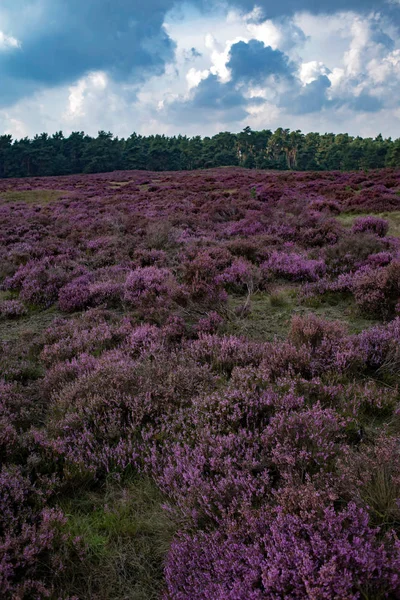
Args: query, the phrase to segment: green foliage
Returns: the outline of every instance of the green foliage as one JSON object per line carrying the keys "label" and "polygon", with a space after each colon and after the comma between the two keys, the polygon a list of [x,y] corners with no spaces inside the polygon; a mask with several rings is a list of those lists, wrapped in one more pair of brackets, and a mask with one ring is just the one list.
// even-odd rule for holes
{"label": "green foliage", "polygon": [[211,137],[189,137],[180,135],[171,137],[160,135],[142,136],[134,133],[127,139],[115,137],[111,132],[100,131],[95,139],[81,132],[74,132],[66,138],[61,131],[51,136],[45,133],[36,136],[32,139],[13,140],[10,135],[0,136],[0,178],[95,173],[119,170],[139,169],[157,171],[189,170],[225,166],[241,166],[246,168],[290,170],[362,170],[366,172],[372,168],[395,167],[400,165],[400,140],[385,139],[380,135],[375,138],[352,137],[347,134],[319,133],[304,134],[297,130],[278,128],[274,133],[270,130],[254,131],[248,126],[241,133],[221,132]]}
{"label": "green foliage", "polygon": [[121,482],[109,481],[102,488],[85,491],[64,502],[63,507],[68,519],[65,531],[74,539],[80,538],[81,555],[78,560],[72,547],[70,553],[70,564],[67,570],[68,575],[60,578],[58,586],[62,593],[81,598],[95,598],[99,600],[109,600],[127,598],[134,600],[148,600],[159,598],[162,587],[163,561],[176,528],[168,514],[162,507],[163,498],[153,483],[147,479],[138,479],[128,475]]}

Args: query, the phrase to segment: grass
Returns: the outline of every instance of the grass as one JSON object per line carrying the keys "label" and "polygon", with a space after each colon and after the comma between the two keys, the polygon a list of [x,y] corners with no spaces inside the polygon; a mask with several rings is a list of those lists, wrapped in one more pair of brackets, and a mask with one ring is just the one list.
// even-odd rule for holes
{"label": "grass", "polygon": [[130,180],[126,181],[110,181],[109,183],[110,187],[115,188],[123,187],[130,184],[131,183],[133,183],[133,180]]}
{"label": "grass", "polygon": [[246,336],[256,341],[271,341],[276,337],[282,339],[286,338],[290,328],[291,319],[293,315],[304,315],[312,313],[329,320],[338,320],[343,321],[348,325],[350,333],[358,333],[379,322],[359,315],[352,299],[341,295],[332,295],[325,298],[317,298],[314,302],[300,303],[297,298],[297,287],[292,285],[282,285],[269,292],[259,292],[252,295],[250,305],[250,312],[241,317],[237,317],[235,311],[244,303],[244,297],[230,296],[228,307],[230,319],[225,327],[225,333],[232,335]]}
{"label": "grass", "polygon": [[290,320],[295,308],[295,301],[292,296],[293,292],[293,288],[282,288],[271,295],[265,292],[259,292],[252,295],[250,302],[250,312],[246,313],[244,317],[236,317],[235,312],[244,302],[244,297],[234,296],[230,296],[228,307],[231,318],[226,327],[226,334],[243,336],[245,335],[254,340],[260,341],[273,340],[275,336],[283,339],[287,335],[290,325]]}
{"label": "grass", "polygon": [[150,479],[129,476],[120,483],[112,481],[95,491],[89,491],[61,502],[61,506],[68,518],[67,531],[73,537],[80,537],[86,549],[81,560],[72,554],[66,570],[59,582],[59,587],[63,594],[99,600],[151,600],[160,598],[163,585],[163,564],[165,556],[176,530],[176,525],[165,509],[161,508],[164,499]]}
{"label": "grass", "polygon": [[[389,229],[388,234],[389,236],[400,237],[400,211],[393,211],[391,212],[383,212],[373,213],[373,217],[374,216],[386,219],[389,223]],[[337,218],[345,227],[349,228],[353,225],[354,220],[363,215],[360,213],[356,214],[352,213],[341,213]],[[368,212],[364,216],[370,215],[372,213]]]}
{"label": "grass", "polygon": [[0,321],[0,340],[5,342],[12,341],[19,341],[23,336],[37,337],[46,329],[50,326],[54,319],[64,316],[55,305],[45,310],[36,310],[25,316],[18,319]]}
{"label": "grass", "polygon": [[371,478],[361,491],[361,496],[365,502],[370,508],[374,522],[379,526],[389,529],[396,525],[400,524],[400,509],[397,502],[400,491],[400,485],[393,476],[393,473],[390,472],[386,464],[383,468],[377,468],[373,473]]}
{"label": "grass", "polygon": [[51,202],[59,201],[58,200],[69,192],[61,190],[40,190],[36,189],[34,190],[29,190],[15,191],[11,190],[4,192],[0,192],[0,200],[7,203],[16,202],[21,202],[29,204],[36,204],[45,205]]}

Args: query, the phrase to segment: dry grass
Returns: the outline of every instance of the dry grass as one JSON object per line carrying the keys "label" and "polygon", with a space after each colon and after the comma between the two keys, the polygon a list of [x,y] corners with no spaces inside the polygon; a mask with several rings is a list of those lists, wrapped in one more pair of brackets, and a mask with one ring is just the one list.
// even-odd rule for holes
{"label": "dry grass", "polygon": [[381,526],[391,527],[400,523],[400,509],[398,505],[398,500],[400,493],[400,487],[390,470],[387,466],[375,470],[371,479],[362,491],[362,499],[370,508],[373,517],[377,524]]}
{"label": "dry grass", "polygon": [[68,195],[68,191],[58,190],[40,190],[36,189],[34,190],[9,190],[5,192],[0,192],[0,202],[12,203],[21,202],[28,204],[34,204],[45,205],[52,202],[58,201],[63,196]]}

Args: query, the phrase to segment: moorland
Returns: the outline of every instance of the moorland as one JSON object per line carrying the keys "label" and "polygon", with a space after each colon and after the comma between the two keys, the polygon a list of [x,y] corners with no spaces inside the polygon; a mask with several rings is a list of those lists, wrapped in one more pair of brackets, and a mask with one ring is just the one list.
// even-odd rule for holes
{"label": "moorland", "polygon": [[225,600],[298,599],[375,599],[400,598],[400,170],[293,172],[247,170],[235,167],[186,172],[117,171],[101,174],[2,180],[0,184],[0,590],[1,598]]}

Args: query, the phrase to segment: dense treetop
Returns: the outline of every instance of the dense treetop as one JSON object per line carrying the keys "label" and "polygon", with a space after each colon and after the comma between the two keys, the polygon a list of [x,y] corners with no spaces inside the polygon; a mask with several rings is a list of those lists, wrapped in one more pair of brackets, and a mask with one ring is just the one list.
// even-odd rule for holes
{"label": "dense treetop", "polygon": [[95,139],[82,132],[74,132],[66,138],[61,131],[51,135],[43,133],[30,139],[13,140],[11,135],[0,135],[0,178],[106,172],[131,169],[161,171],[189,170],[225,166],[240,166],[248,168],[291,170],[354,170],[400,166],[400,140],[384,139],[380,134],[375,138],[353,137],[347,134],[319,133],[303,133],[280,128],[273,132],[269,130],[254,131],[248,126],[241,133],[222,132],[212,137],[196,137],[155,135],[144,136],[134,133],[126,139],[116,137],[110,132],[100,131]]}

